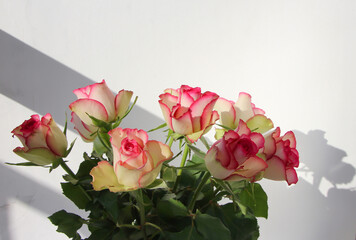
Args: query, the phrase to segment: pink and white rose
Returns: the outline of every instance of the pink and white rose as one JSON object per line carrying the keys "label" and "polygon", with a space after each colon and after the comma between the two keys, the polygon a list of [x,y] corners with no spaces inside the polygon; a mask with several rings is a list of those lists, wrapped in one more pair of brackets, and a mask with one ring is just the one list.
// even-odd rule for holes
{"label": "pink and white rose", "polygon": [[268,179],[280,181],[286,180],[289,185],[294,184],[298,182],[298,177],[295,168],[299,167],[299,154],[296,148],[296,139],[294,133],[291,131],[287,132],[284,136],[280,136],[281,132],[279,126],[276,130],[266,136],[265,137],[265,142],[264,153],[266,157],[266,161],[269,167],[265,170],[264,177]]}
{"label": "pink and white rose", "polygon": [[238,127],[235,131],[231,130],[227,131],[221,139],[214,143],[207,153],[205,160],[206,166],[213,177],[220,179],[231,181],[237,181],[247,179],[254,181],[256,175],[267,168],[267,163],[261,158],[256,155],[261,152],[264,146],[264,137],[259,133],[251,132],[244,121],[240,120]]}
{"label": "pink and white rose", "polygon": [[93,179],[92,183],[94,190],[100,191],[98,190],[108,189],[113,192],[128,191],[146,187],[154,181],[158,175],[164,161],[171,159],[173,154],[170,149],[169,146],[158,141],[152,140],[148,140],[148,136],[146,132],[142,130],[132,129],[125,129],[117,128],[110,131],[109,134],[112,138],[110,139],[113,149],[113,154],[114,158],[113,162],[113,166],[106,161],[101,161],[97,166],[92,169],[90,174],[92,175]]}
{"label": "pink and white rose", "polygon": [[93,123],[89,115],[108,123],[123,117],[128,109],[133,92],[132,91],[122,90],[115,96],[103,80],[101,83],[97,83],[81,88],[74,90],[73,93],[79,98],[68,106],[72,112],[72,117],[71,122],[75,125],[75,129],[79,132],[84,141],[89,142],[94,140],[96,136],[95,133],[97,128]]}
{"label": "pink and white rose", "polygon": [[32,115],[29,120],[25,120],[22,124],[14,129],[11,133],[15,136],[19,138],[23,145],[23,147],[18,147],[13,150],[16,154],[25,159],[38,165],[44,165],[51,164],[55,160],[66,155],[66,150],[68,145],[67,140],[63,132],[59,128],[52,117],[48,112],[45,116],[41,119],[39,115]]}
{"label": "pink and white rose", "polygon": [[186,136],[191,142],[197,141],[201,136],[207,132],[210,128],[219,118],[218,114],[213,108],[218,98],[218,95],[212,92],[201,93],[201,89],[199,87],[193,88],[183,84],[179,89],[166,89],[162,95],[161,93],[159,102],[162,112],[168,127],[176,133]]}
{"label": "pink and white rose", "polygon": [[[264,116],[265,112],[261,109],[256,107],[251,101],[251,97],[248,93],[240,92],[237,100],[235,104],[234,102],[220,97],[215,104],[214,109],[219,113],[220,119],[219,119],[221,124],[231,129],[236,129],[240,120],[242,120],[247,123],[250,124],[249,122],[256,116],[253,124],[255,125],[257,120],[259,122],[264,121],[264,125],[267,118]],[[262,132],[261,130],[257,132]]]}

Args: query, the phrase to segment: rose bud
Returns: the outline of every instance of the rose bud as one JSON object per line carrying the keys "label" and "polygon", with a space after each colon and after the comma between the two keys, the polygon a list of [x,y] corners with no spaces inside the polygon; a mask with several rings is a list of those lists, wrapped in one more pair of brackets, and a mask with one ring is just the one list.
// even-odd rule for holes
{"label": "rose bud", "polygon": [[219,117],[217,112],[212,110],[218,98],[217,94],[210,92],[201,93],[201,88],[193,88],[183,84],[180,89],[166,89],[164,94],[161,93],[159,102],[162,112],[168,127],[176,133],[186,136],[191,142],[195,142],[204,134],[208,131],[213,124],[217,121]]}
{"label": "rose bud", "polygon": [[73,93],[79,98],[68,106],[73,113],[71,122],[75,125],[75,128],[82,137],[84,141],[89,142],[94,140],[96,136],[95,134],[97,127],[93,124],[92,120],[88,115],[105,122],[111,122],[124,116],[129,107],[131,98],[134,92],[130,91],[122,90],[115,96],[114,95],[103,80],[101,83],[97,83],[81,88],[74,90]]}
{"label": "rose bud", "polygon": [[48,113],[40,119],[39,115],[32,115],[30,119],[25,121],[19,126],[14,129],[11,133],[15,136],[19,138],[23,145],[23,147],[18,147],[13,150],[16,154],[25,159],[38,165],[44,165],[51,164],[55,159],[66,156],[66,150],[68,145],[67,140],[63,132],[59,128],[49,113]]}

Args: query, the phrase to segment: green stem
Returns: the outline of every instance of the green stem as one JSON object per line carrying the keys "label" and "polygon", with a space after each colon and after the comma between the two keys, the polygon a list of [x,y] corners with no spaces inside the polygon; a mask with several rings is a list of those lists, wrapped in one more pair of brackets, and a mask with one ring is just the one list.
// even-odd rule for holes
{"label": "green stem", "polygon": [[[181,168],[185,166],[186,161],[190,148],[189,150],[188,144],[186,144],[184,150],[180,166]],[[177,175],[178,176],[180,176],[182,172],[183,169],[179,169]]]}
{"label": "green stem", "polygon": [[149,239],[147,238],[146,229],[145,224],[146,226],[146,222],[145,215],[146,217],[145,211],[142,192],[142,190],[141,188],[137,190],[137,199],[136,199],[138,204],[140,216],[140,222],[141,228],[143,232],[144,238],[144,240],[145,240]]}
{"label": "green stem", "polygon": [[211,176],[209,172],[205,172],[205,173],[196,190],[195,191],[193,196],[188,206],[188,210],[191,211],[194,209],[195,204],[196,200],[202,189],[205,184],[210,177]]}
{"label": "green stem", "polygon": [[[68,166],[61,157],[60,161],[60,165],[69,175],[70,176],[74,179],[78,180],[77,176],[74,173]],[[80,184],[77,185],[79,188],[87,198],[90,201],[92,201],[92,198],[91,197],[86,191]]]}
{"label": "green stem", "polygon": [[186,143],[183,154],[180,166],[182,168],[178,169],[177,176],[174,186],[172,191],[175,192],[176,192],[181,177],[182,171],[183,170],[182,167],[184,167],[186,162],[187,157],[190,149],[189,148],[187,143]]}
{"label": "green stem", "polygon": [[171,136],[169,143],[168,144],[168,145],[170,149],[174,140],[173,136],[172,138]]}

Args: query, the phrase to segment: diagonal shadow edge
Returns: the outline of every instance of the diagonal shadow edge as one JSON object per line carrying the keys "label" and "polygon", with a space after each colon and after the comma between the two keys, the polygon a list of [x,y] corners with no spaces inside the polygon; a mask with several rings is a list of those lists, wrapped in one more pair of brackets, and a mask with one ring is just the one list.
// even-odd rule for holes
{"label": "diagonal shadow edge", "polygon": [[[71,92],[75,89],[95,83],[95,82],[61,63],[31,47],[3,31],[0,29],[0,93],[26,107],[35,111],[42,115],[50,112],[56,121],[63,126],[65,123],[64,111],[68,112],[70,103],[76,100],[75,95]],[[162,123],[163,120],[155,116],[144,109],[136,105],[133,111],[123,123],[124,127],[133,127],[148,130]],[[71,125],[70,130],[74,131]],[[130,117],[130,115],[135,115],[135,117]]]}

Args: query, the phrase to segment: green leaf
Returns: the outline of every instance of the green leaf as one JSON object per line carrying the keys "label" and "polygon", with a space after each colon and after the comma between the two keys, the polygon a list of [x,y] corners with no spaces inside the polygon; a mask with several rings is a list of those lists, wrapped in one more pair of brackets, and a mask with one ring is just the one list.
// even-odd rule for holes
{"label": "green leaf", "polygon": [[91,176],[89,174],[92,168],[96,166],[99,161],[100,160],[96,159],[85,158],[85,162],[84,160],[80,165],[78,170],[76,174],[77,178],[81,180],[84,179],[90,179],[91,181]]}
{"label": "green leaf", "polygon": [[163,181],[165,180],[159,179],[155,179],[155,181],[148,186],[144,188],[150,189],[165,188],[167,188],[167,186],[165,182]]}
{"label": "green leaf", "polygon": [[10,163],[6,162],[5,164],[13,166],[30,166],[45,167],[49,167],[47,166],[40,165],[30,162],[14,163]]}
{"label": "green leaf", "polygon": [[168,163],[172,161],[178,157],[183,151],[180,151],[179,153],[174,156],[170,159],[164,162],[163,165],[169,166],[168,165]]}
{"label": "green leaf", "polygon": [[220,124],[215,123],[217,124],[214,124],[223,128],[223,129],[230,130],[235,130],[233,129],[228,127]]}
{"label": "green leaf", "polygon": [[63,131],[63,132],[66,137],[67,129],[67,112],[65,112],[65,123]]}
{"label": "green leaf", "polygon": [[188,216],[188,212],[187,209],[183,203],[177,200],[170,198],[172,199],[164,200],[158,202],[157,207],[158,215],[163,218],[169,219],[179,217],[183,217]]}
{"label": "green leaf", "polygon": [[52,166],[50,168],[49,172],[50,172],[55,169],[59,166],[62,160],[61,158],[59,158],[55,159],[52,163]]}
{"label": "green leaf", "polygon": [[100,137],[96,137],[94,140],[93,145],[93,149],[96,153],[101,154],[106,153],[108,151],[106,147],[99,138]]}
{"label": "green leaf", "polygon": [[173,168],[168,167],[164,166],[162,166],[162,173],[163,171],[162,177],[164,181],[168,182],[172,182],[176,181],[177,175],[177,173],[175,169]]}
{"label": "green leaf", "polygon": [[81,228],[82,225],[84,220],[79,216],[71,213],[66,212],[65,210],[61,210],[48,217],[52,223],[53,224],[57,226],[58,226],[57,231],[65,234],[70,238],[75,238],[77,234],[77,230]]}
{"label": "green leaf", "polygon": [[206,238],[199,234],[194,226],[195,225],[191,225],[178,232],[164,232],[164,238],[162,239],[169,240],[205,240]]}
{"label": "green leaf", "polygon": [[206,154],[206,153],[202,151],[198,148],[190,144],[188,144],[188,146],[199,158],[204,159]]}
{"label": "green leaf", "polygon": [[231,235],[233,240],[256,240],[259,235],[259,228],[257,223],[257,219],[252,215],[244,215],[240,212],[234,211],[234,207],[232,203],[227,204],[220,207],[212,206],[208,212],[213,215],[220,218],[223,222],[225,226],[226,226],[230,229]]}
{"label": "green leaf", "polygon": [[116,223],[119,217],[119,202],[118,195],[109,191],[102,191],[98,200],[102,205],[107,213],[112,217]]}
{"label": "green leaf", "polygon": [[199,155],[195,154],[193,155],[191,160],[187,162],[187,166],[194,166],[194,170],[203,171],[208,171],[206,167],[204,158],[201,158]]}
{"label": "green leaf", "polygon": [[79,186],[74,185],[71,183],[61,183],[63,194],[68,198],[80,209],[85,209],[85,208],[89,201],[88,199]]}
{"label": "green leaf", "polygon": [[74,139],[71,143],[69,148],[66,152],[65,155],[65,157],[68,156],[72,149],[76,141],[76,139]]}
{"label": "green leaf", "polygon": [[87,113],[86,113],[92,121],[93,124],[98,127],[107,129],[108,131],[110,128],[110,124],[104,121],[98,119],[92,116]]}
{"label": "green leaf", "polygon": [[201,141],[207,149],[208,151],[210,149],[210,145],[209,144],[204,136],[201,136],[200,139]]}
{"label": "green leaf", "polygon": [[78,183],[78,179],[77,179],[73,177],[68,174],[64,175],[63,174],[63,179],[71,183],[71,184],[75,184],[74,185]]}
{"label": "green leaf", "polygon": [[246,185],[246,181],[242,180],[244,181],[229,181],[229,184],[234,193],[242,191],[242,190],[245,186]]}
{"label": "green leaf", "polygon": [[99,229],[95,231],[93,231],[91,235],[85,240],[110,240],[112,239],[112,235],[113,229],[107,229],[103,228],[105,229]]}
{"label": "green leaf", "polygon": [[197,229],[200,234],[202,234],[205,239],[222,239],[226,240],[231,239],[231,236],[230,231],[222,222],[219,218],[211,216],[212,215],[198,213],[196,216],[195,221]]}
{"label": "green leaf", "polygon": [[104,133],[100,131],[98,131],[98,138],[103,146],[108,150],[110,151],[111,149],[110,135],[108,133]]}
{"label": "green leaf", "polygon": [[152,132],[165,127],[167,126],[167,123],[164,123],[155,128],[149,130],[146,132]]}
{"label": "green leaf", "polygon": [[262,188],[260,184],[256,183],[250,183],[241,193],[239,196],[242,203],[250,208],[253,212],[256,217],[263,217],[267,219],[268,217],[268,210],[267,195]]}

